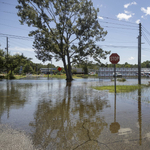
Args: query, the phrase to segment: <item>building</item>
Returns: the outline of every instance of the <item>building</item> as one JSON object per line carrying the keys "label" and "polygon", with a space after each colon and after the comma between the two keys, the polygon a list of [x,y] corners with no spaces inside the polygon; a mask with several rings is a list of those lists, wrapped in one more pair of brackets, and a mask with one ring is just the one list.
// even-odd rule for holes
{"label": "building", "polygon": [[[138,74],[138,68],[116,68],[116,72],[118,72],[122,74],[122,76],[137,76]],[[103,76],[108,77],[112,77],[113,76],[114,68],[111,68],[101,67],[98,72],[98,76],[105,77]],[[150,68],[141,68],[141,74],[143,75],[148,72],[150,72]]]}
{"label": "building", "polygon": [[57,69],[55,68],[40,68],[41,73],[42,73],[46,74],[51,73],[55,70]]}

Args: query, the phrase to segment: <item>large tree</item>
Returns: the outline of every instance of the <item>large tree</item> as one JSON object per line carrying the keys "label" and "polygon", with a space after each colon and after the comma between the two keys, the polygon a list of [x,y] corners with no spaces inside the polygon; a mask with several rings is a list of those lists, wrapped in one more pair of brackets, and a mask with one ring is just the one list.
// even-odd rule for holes
{"label": "large tree", "polygon": [[97,14],[99,10],[94,8],[91,0],[18,0],[19,4],[16,8],[18,9],[18,15],[21,19],[20,21],[23,25],[25,22],[28,26],[32,26],[36,28],[35,30],[30,32],[29,36],[34,36],[35,38],[33,46],[35,50],[37,58],[43,61],[49,61],[54,57],[57,61],[62,60],[66,74],[67,80],[72,80],[71,67],[71,63],[79,63],[84,62],[85,58],[89,56],[94,58],[94,60],[100,62],[100,59],[105,59],[108,52],[103,50],[98,46],[96,44],[97,41],[103,41],[104,37],[107,33],[100,25],[97,18]]}

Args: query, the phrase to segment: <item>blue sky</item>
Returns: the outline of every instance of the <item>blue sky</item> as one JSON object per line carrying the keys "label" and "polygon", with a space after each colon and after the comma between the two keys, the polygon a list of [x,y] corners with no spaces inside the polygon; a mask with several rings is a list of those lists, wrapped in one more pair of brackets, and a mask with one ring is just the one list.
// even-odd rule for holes
{"label": "blue sky", "polygon": [[[120,64],[127,62],[133,64],[137,64],[138,60],[137,61],[138,55],[138,42],[137,38],[139,34],[139,27],[138,23],[141,22],[142,26],[142,55],[141,60],[142,62],[150,59],[149,57],[150,53],[150,27],[149,29],[150,21],[150,1],[146,0],[138,0],[134,1],[126,0],[93,0],[93,4],[95,8],[99,8],[100,12],[98,14],[98,20],[100,24],[104,29],[108,31],[107,35],[104,42],[98,42],[97,44],[101,46],[105,50],[109,50],[113,53],[118,53],[120,56]],[[0,40],[1,48],[5,50],[6,44],[6,34],[12,35],[23,36],[28,37],[28,34],[33,28],[26,25],[21,25],[19,21],[19,17],[17,15],[17,11],[15,7],[17,4],[17,0],[0,0]],[[35,54],[32,45],[33,39],[31,38],[24,39],[21,37],[14,38],[8,35],[9,39],[9,51],[13,54],[18,53],[22,53],[26,56],[32,58],[32,61],[36,63],[43,63],[35,58]],[[63,66],[62,62],[56,62],[53,58],[52,62],[57,66]],[[103,63],[109,63],[109,55],[106,60],[102,60]],[[44,63],[47,64],[48,62]]]}

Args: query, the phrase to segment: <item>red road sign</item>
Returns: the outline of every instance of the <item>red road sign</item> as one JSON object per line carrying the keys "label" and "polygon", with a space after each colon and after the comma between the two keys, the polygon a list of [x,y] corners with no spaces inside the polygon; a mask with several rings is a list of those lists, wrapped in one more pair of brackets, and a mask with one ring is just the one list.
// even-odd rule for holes
{"label": "red road sign", "polygon": [[59,67],[58,70],[59,71],[61,71],[63,69]]}
{"label": "red road sign", "polygon": [[113,64],[117,64],[120,60],[120,56],[116,53],[112,53],[109,58],[110,62]]}

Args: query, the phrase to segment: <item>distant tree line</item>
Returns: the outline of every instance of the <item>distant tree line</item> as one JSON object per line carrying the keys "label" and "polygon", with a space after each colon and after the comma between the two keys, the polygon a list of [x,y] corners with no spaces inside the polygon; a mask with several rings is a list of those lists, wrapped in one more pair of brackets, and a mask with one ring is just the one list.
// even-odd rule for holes
{"label": "distant tree line", "polygon": [[[8,74],[11,76],[14,74],[25,74],[29,73],[34,74],[39,74],[40,72],[40,68],[47,68],[48,66],[48,65],[44,65],[40,63],[39,64],[35,63],[34,64],[31,60],[33,59],[25,57],[22,53],[21,55],[17,54],[13,55],[9,54],[7,56],[6,52],[1,49],[0,50],[0,73],[7,73],[8,70]],[[50,69],[51,68],[56,68],[55,65],[51,64],[49,64]]]}
{"label": "distant tree line", "polygon": [[[1,49],[0,50],[0,73],[6,73],[8,70],[8,72],[10,76],[14,74],[26,74],[28,73],[33,74],[37,74],[41,73],[40,70],[40,68],[57,68],[60,66],[56,66],[52,64],[44,65],[40,63],[38,64],[31,61],[33,59],[25,57],[22,53],[22,55],[17,54],[13,55],[9,54],[7,56],[6,52]],[[88,74],[88,69],[92,69],[97,70],[101,67],[114,67],[114,65],[112,64],[102,64],[95,63],[91,61],[86,60],[84,63],[76,65],[73,65],[73,68],[82,68],[85,74]],[[116,64],[116,67],[119,68],[136,68],[139,66],[136,64],[130,64],[126,62],[124,63],[126,64]],[[150,68],[150,60],[149,62],[148,60],[141,63],[141,67],[144,68]],[[63,67],[61,73],[65,73],[65,69]],[[72,70],[73,73],[76,70]],[[56,72],[57,74],[57,69]]]}

